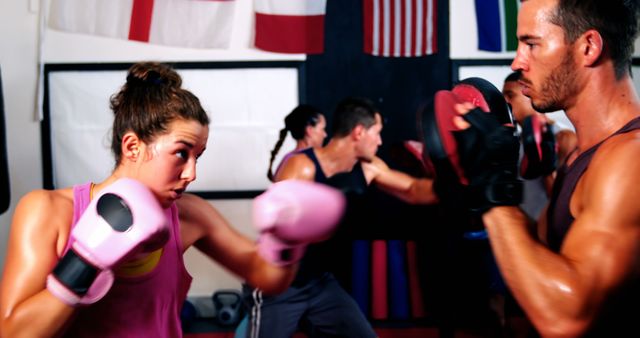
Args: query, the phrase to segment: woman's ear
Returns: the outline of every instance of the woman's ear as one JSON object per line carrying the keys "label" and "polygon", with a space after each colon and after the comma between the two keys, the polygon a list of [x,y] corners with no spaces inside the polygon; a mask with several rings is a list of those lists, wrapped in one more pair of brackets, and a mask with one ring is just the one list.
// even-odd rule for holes
{"label": "woman's ear", "polygon": [[312,135],[314,126],[308,125],[305,128],[305,137],[310,137]]}
{"label": "woman's ear", "polygon": [[142,142],[135,133],[131,132],[127,132],[122,139],[122,153],[123,157],[133,161],[134,162],[137,160],[142,146]]}

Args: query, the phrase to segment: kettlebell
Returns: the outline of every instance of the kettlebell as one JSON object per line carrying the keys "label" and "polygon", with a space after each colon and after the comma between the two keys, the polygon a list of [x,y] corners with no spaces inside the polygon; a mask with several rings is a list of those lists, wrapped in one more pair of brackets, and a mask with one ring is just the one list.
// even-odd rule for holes
{"label": "kettlebell", "polygon": [[196,308],[193,303],[188,300],[185,300],[181,309],[180,316],[183,331],[187,332],[190,328],[191,325],[195,320],[198,316],[198,312]]}
{"label": "kettlebell", "polygon": [[213,294],[212,298],[215,310],[216,310],[216,319],[219,325],[224,326],[228,326],[237,325],[241,317],[241,308],[242,302],[241,293],[237,290],[219,290]]}

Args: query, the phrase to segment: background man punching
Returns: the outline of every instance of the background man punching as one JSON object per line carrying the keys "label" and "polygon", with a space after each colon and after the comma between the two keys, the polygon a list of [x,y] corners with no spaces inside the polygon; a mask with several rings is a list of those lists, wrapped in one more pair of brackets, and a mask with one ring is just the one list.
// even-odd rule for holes
{"label": "background man punching", "polygon": [[[429,179],[418,179],[390,168],[375,154],[382,143],[380,133],[383,127],[382,116],[370,101],[363,98],[349,97],[339,103],[333,115],[332,136],[328,144],[321,148],[308,148],[289,158],[276,173],[275,181],[295,179],[324,183],[341,189],[350,197],[346,219],[341,224],[335,236],[331,240],[310,248],[291,287],[281,295],[274,297],[255,297],[251,317],[252,328],[247,332],[259,332],[259,337],[290,337],[301,323],[314,333],[353,337],[375,337],[376,334],[356,303],[340,285],[331,272],[345,265],[346,258],[351,252],[346,228],[355,225],[349,218],[349,211],[372,182],[383,190],[409,203],[431,204],[438,200],[432,190],[433,181]],[[260,325],[256,324],[259,317]]]}

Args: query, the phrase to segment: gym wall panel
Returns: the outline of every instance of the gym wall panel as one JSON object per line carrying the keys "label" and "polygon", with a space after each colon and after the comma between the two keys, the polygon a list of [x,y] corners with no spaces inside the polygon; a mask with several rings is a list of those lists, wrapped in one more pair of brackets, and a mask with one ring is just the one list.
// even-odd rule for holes
{"label": "gym wall panel", "polygon": [[[283,119],[300,101],[299,78],[302,74],[301,62],[255,62],[251,63],[209,63],[175,64],[176,68],[183,78],[183,86],[193,92],[201,101],[211,120],[209,140],[206,151],[198,161],[197,180],[190,185],[190,191],[202,194],[209,198],[239,198],[250,197],[265,189],[269,183],[266,177],[270,151],[277,139],[279,131],[283,126]],[[48,65],[47,70],[46,103],[45,120],[42,127],[44,156],[44,180],[46,188],[60,188],[87,181],[107,178],[114,166],[113,158],[110,148],[113,114],[109,107],[109,99],[125,81],[128,64],[110,64],[106,66],[97,65]],[[294,148],[294,141],[289,137],[284,145],[285,149]]]}

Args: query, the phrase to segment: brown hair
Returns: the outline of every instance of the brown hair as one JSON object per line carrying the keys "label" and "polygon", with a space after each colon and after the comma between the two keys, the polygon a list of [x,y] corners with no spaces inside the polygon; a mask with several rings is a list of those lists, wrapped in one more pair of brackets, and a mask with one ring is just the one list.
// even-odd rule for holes
{"label": "brown hair", "polygon": [[110,106],[115,115],[112,130],[112,136],[111,147],[115,157],[116,167],[120,162],[122,153],[121,146],[123,136],[130,131],[134,132],[144,143],[151,143],[157,135],[166,132],[169,124],[176,119],[193,120],[197,121],[203,125],[209,125],[209,119],[198,98],[190,92],[182,88],[182,80],[179,74],[168,65],[154,62],[145,62],[135,64],[129,69],[126,82],[117,93],[110,98]]}
{"label": "brown hair", "polygon": [[333,137],[343,137],[349,134],[357,125],[362,125],[367,129],[374,125],[376,123],[375,114],[382,116],[372,101],[367,98],[361,97],[347,97],[338,103],[333,115],[333,122],[332,127]]}

